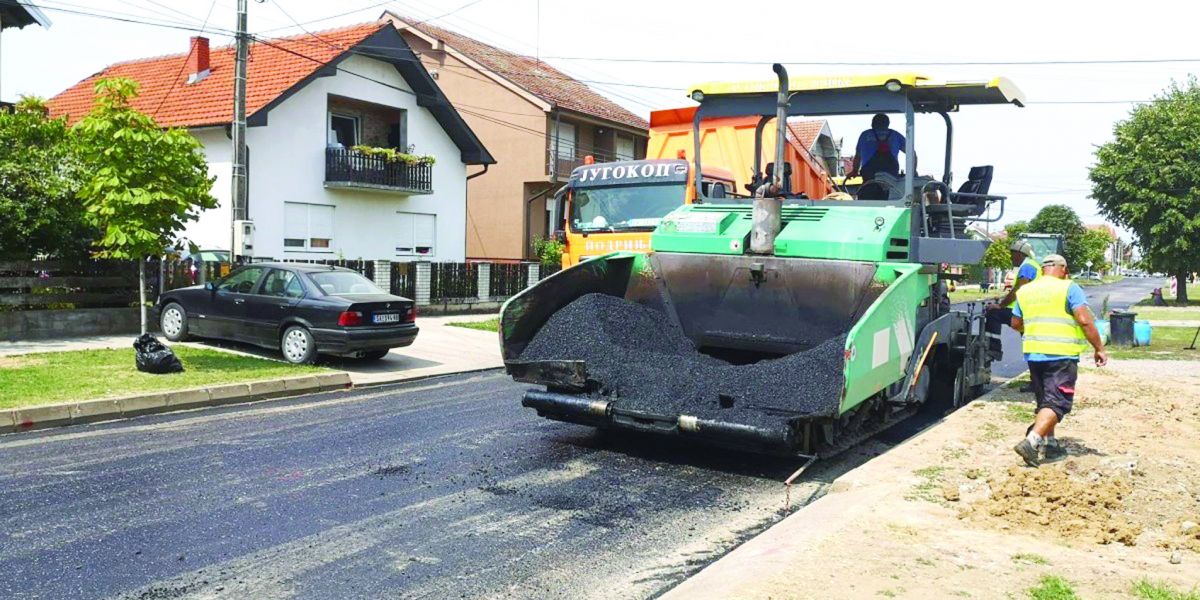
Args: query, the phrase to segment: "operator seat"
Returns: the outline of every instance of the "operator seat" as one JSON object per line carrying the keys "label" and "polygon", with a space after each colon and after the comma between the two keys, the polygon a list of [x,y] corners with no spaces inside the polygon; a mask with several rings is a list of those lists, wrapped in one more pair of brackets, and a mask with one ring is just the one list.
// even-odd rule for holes
{"label": "operator seat", "polygon": [[949,194],[946,202],[939,204],[930,204],[926,208],[932,235],[936,237],[951,237],[953,228],[953,237],[965,237],[966,220],[983,215],[987,209],[987,205],[993,198],[988,197],[993,176],[994,167],[990,165],[971,167],[967,180],[959,187],[958,191]]}

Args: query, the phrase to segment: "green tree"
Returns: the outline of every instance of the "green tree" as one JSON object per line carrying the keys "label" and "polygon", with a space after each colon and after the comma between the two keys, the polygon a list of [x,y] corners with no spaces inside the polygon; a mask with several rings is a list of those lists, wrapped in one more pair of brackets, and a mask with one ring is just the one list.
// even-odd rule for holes
{"label": "green tree", "polygon": [[131,107],[130,102],[137,94],[137,83],[129,79],[115,78],[98,80],[95,87],[96,101],[93,110],[74,127],[80,157],[87,169],[88,176],[78,193],[89,219],[101,232],[98,256],[138,260],[142,332],[146,333],[145,264],[147,257],[162,255],[189,221],[197,219],[200,210],[216,207],[216,200],[209,194],[213,180],[209,178],[205,157],[197,140],[182,129],[162,129],[148,116]]}
{"label": "green tree", "polygon": [[0,259],[26,259],[39,255],[70,259],[86,257],[96,231],[85,222],[84,211],[76,199],[81,173],[66,119],[48,119],[44,102],[36,98],[22,98],[11,111],[0,111],[0,243]]}
{"label": "green tree", "polygon": [[1067,205],[1047,205],[1041,209],[1029,223],[1028,232],[1058,234],[1063,236],[1064,254],[1070,269],[1075,270],[1082,269],[1086,260],[1082,243],[1083,237],[1087,231],[1077,213]]}
{"label": "green tree", "polygon": [[1115,240],[1106,229],[1088,229],[1079,239],[1077,243],[1079,253],[1084,265],[1090,262],[1092,271],[1106,271],[1110,266],[1105,258],[1105,253]]}
{"label": "green tree", "polygon": [[1200,159],[1200,89],[1194,77],[1184,83],[1174,83],[1153,101],[1134,108],[1128,118],[1115,124],[1113,139],[1097,149],[1095,165],[1091,168],[1092,194],[1103,214],[1135,235],[1145,263],[1153,269],[1174,274],[1178,283],[1178,303],[1187,304],[1186,275],[1200,267]]}
{"label": "green tree", "polygon": [[1020,237],[1029,228],[1025,221],[1016,221],[1005,226],[1004,234],[996,238],[986,251],[981,263],[984,267],[1003,270],[1012,268],[1010,249],[1012,241]]}

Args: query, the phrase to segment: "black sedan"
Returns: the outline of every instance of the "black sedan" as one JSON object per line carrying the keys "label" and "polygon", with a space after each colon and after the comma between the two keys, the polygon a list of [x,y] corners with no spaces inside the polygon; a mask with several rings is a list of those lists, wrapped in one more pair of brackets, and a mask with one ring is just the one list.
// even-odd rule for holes
{"label": "black sedan", "polygon": [[219,281],[168,291],[160,296],[156,308],[159,314],[161,331],[169,340],[180,341],[192,336],[240,341],[280,349],[285,359],[293,363],[311,363],[319,353],[353,356],[369,360],[378,360],[387,354],[389,349],[411,345],[419,331],[415,323],[416,309],[412,300],[386,293],[357,272],[345,268],[308,264],[284,263],[256,263],[238,268]]}

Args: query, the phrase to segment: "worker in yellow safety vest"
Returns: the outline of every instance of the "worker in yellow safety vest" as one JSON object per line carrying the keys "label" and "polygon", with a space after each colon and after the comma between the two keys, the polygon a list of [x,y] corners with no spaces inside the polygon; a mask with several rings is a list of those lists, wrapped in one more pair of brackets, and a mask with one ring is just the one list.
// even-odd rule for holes
{"label": "worker in yellow safety vest", "polygon": [[1017,291],[1011,326],[1023,334],[1023,353],[1028,364],[1032,387],[1037,402],[1034,422],[1023,439],[1014,449],[1028,465],[1036,467],[1042,462],[1053,462],[1065,458],[1069,452],[1057,442],[1054,428],[1072,408],[1077,378],[1079,355],[1091,345],[1096,366],[1103,367],[1107,362],[1107,356],[1085,294],[1079,285],[1069,280],[1066,260],[1061,255],[1051,254],[1042,261],[1042,275]]}
{"label": "worker in yellow safety vest", "polygon": [[989,340],[989,347],[994,358],[998,359],[1002,357],[1001,335],[1003,326],[1009,324],[1012,319],[1012,308],[1016,300],[1017,292],[1025,285],[1041,277],[1042,271],[1041,266],[1036,260],[1031,242],[1019,238],[1010,245],[1010,256],[1013,267],[1018,269],[1011,290],[997,302],[986,307],[985,316],[986,330]]}

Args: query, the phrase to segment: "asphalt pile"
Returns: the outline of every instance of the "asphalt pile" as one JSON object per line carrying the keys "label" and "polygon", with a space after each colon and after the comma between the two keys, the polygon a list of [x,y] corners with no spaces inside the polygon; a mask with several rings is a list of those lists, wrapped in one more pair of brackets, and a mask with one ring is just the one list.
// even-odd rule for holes
{"label": "asphalt pile", "polygon": [[584,360],[590,378],[600,383],[604,392],[625,407],[663,415],[683,414],[760,425],[775,424],[798,416],[835,415],[840,401],[845,334],[830,338],[806,351],[738,366],[700,352],[663,313],[623,299],[603,294],[587,294],[554,313],[520,355],[523,360]]}

